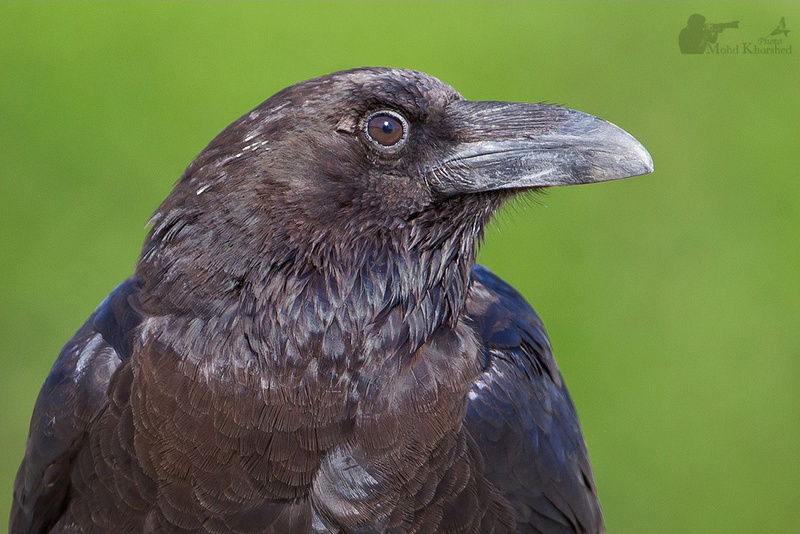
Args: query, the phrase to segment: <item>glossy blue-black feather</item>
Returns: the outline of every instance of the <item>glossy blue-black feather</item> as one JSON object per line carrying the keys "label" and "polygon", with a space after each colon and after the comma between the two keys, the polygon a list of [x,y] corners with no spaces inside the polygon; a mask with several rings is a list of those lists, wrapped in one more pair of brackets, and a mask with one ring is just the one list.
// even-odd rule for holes
{"label": "glossy blue-black feather", "polygon": [[470,392],[465,425],[482,452],[487,476],[512,505],[520,533],[552,533],[599,532],[603,530],[602,516],[593,481],[588,455],[575,409],[553,357],[548,337],[539,317],[519,293],[488,270],[476,265],[472,270],[473,281],[467,305],[468,316],[482,340],[487,358],[484,371]]}

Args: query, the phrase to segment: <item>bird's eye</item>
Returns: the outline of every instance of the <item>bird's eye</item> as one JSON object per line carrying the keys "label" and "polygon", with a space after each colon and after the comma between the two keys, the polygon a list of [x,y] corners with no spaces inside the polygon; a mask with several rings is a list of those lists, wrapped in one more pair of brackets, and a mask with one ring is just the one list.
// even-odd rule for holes
{"label": "bird's eye", "polygon": [[403,117],[396,113],[388,111],[380,111],[370,116],[367,121],[366,126],[366,134],[369,139],[381,147],[394,147],[404,141],[407,133],[407,123]]}

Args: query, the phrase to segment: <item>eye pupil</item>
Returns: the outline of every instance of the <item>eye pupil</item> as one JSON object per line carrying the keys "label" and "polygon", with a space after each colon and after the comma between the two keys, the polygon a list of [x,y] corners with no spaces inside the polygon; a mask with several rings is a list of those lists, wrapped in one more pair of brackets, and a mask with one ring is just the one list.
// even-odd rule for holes
{"label": "eye pupil", "polygon": [[370,140],[383,147],[391,147],[401,142],[405,136],[405,121],[399,116],[391,112],[380,112],[373,115],[368,119],[366,127],[366,133]]}

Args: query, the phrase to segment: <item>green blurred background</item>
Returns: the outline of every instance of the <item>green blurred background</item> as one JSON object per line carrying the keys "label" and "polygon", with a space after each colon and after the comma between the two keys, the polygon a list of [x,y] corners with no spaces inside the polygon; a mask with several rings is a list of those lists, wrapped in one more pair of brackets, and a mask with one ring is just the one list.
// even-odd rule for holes
{"label": "green blurred background", "polygon": [[[480,260],[521,290],[543,317],[582,420],[610,533],[797,533],[800,529],[800,260],[800,3],[739,2],[429,3],[102,3],[4,3],[0,4],[0,380],[0,530],[6,528],[13,477],[24,450],[28,422],[36,394],[60,348],[105,295],[132,272],[149,217],[189,161],[226,125],[286,85],[331,71],[369,64],[420,69],[447,81],[468,98],[556,102],[606,118],[629,130],[651,151],[657,172],[651,176],[593,186],[553,190],[547,196],[510,205],[489,230]],[[739,29],[726,30],[718,42],[731,45],[768,35],[785,16],[791,55],[680,55],[676,39],[691,13],[702,13],[712,22],[740,21]]]}

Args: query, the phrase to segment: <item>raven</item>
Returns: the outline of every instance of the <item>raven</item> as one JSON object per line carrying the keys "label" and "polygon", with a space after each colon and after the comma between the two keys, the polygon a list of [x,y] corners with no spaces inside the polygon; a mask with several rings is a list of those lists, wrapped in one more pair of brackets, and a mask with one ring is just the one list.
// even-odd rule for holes
{"label": "raven", "polygon": [[553,356],[542,322],[520,294],[474,261],[484,226],[507,198],[543,187],[605,181],[652,172],[648,151],[624,130],[591,115],[551,105],[468,101],[448,85],[417,71],[364,67],[331,74],[284,89],[227,127],[192,162],[155,214],[133,276],[116,288],[63,348],[41,390],[33,414],[25,456],[15,481],[11,533],[143,532],[218,533],[566,533],[603,531],[603,520],[577,415]]}

